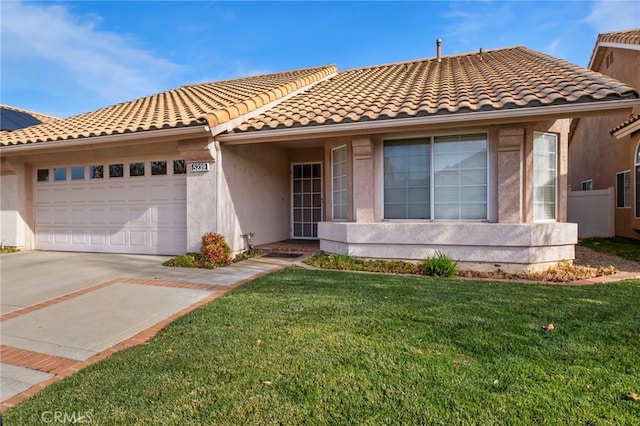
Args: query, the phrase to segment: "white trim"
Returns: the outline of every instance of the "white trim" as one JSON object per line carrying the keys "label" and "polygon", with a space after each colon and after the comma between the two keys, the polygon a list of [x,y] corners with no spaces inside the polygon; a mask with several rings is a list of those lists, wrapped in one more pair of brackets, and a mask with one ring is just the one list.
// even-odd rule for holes
{"label": "white trim", "polygon": [[[617,172],[616,175],[615,199],[615,207],[618,208],[626,208],[630,209],[631,207],[631,175],[630,170],[624,170],[626,171]],[[623,175],[623,192],[624,190],[624,175],[626,174],[628,175],[629,189],[629,196],[627,199],[629,205],[627,206],[625,202],[625,199],[623,199],[623,206],[619,206],[618,203],[618,177],[619,175]]]}
{"label": "white trim", "polygon": [[[320,220],[316,223],[322,222],[324,218],[323,187],[323,161],[303,161],[301,162],[294,162],[290,163],[290,209],[291,215],[290,220],[291,230],[290,234],[292,239],[298,239],[317,240],[319,236],[313,237],[305,237],[295,236],[295,224],[294,187],[294,166],[299,165],[309,165],[320,164]],[[303,221],[304,223],[304,216]],[[313,224],[313,217],[312,222]]]}
{"label": "white trim", "polygon": [[617,139],[621,139],[626,136],[631,134],[636,131],[640,130],[640,119],[612,133],[613,136]]}
{"label": "white trim", "polygon": [[191,136],[200,133],[204,136],[210,136],[210,130],[208,126],[204,125],[198,125],[198,126],[153,130],[111,135],[48,141],[40,142],[34,142],[22,144],[2,145],[1,148],[3,155],[10,153],[21,154],[25,151],[48,150],[65,147],[72,147],[96,145],[100,144],[116,142],[123,142],[133,140],[140,140],[151,139],[161,137],[175,137],[187,135]]}
{"label": "white trim", "polygon": [[329,124],[269,130],[264,129],[246,132],[216,135],[216,139],[225,144],[236,144],[274,142],[299,139],[303,137],[322,137],[388,131],[400,131],[404,128],[408,127],[445,124],[458,125],[464,123],[480,125],[486,121],[494,121],[503,123],[510,122],[534,121],[544,118],[569,118],[579,114],[630,108],[640,105],[640,98],[611,101],[606,101],[535,107],[470,112],[395,119],[381,119],[373,121],[347,123]]}
{"label": "white trim", "polygon": [[[348,164],[348,158],[346,158],[348,153],[346,144],[342,145],[338,146],[331,149],[331,172],[330,176],[331,184],[331,215],[332,221],[346,221],[348,218],[348,213],[347,208],[349,204],[347,197],[345,200],[345,211],[346,217],[342,218],[335,218],[335,208],[334,177],[334,152],[340,149],[345,149],[345,168]],[[345,169],[345,185],[348,174]],[[348,186],[344,188],[344,190],[348,195]]]}
{"label": "white trim", "polygon": [[615,48],[632,50],[636,50],[640,51],[640,45],[637,45],[625,43],[603,42],[599,42],[596,47],[608,47]]}
{"label": "white trim", "polygon": [[[634,218],[640,218],[640,213],[638,210],[638,201],[640,197],[640,194],[637,176],[638,174],[638,169],[640,166],[640,161],[638,161],[639,154],[640,148],[640,142],[636,145],[636,149],[634,152],[634,173],[635,177],[634,182],[634,195],[633,199],[634,205]],[[631,184],[631,173],[630,175],[630,186]]]}
{"label": "white trim", "polygon": [[[560,144],[559,146],[560,139],[558,134],[553,132],[533,131],[533,148],[532,152],[533,156],[533,173],[532,180],[533,192],[532,196],[533,208],[533,219],[535,223],[558,222],[558,200],[559,180]],[[554,196],[554,215],[553,219],[536,219],[535,214],[535,146],[536,134],[541,135],[553,135],[555,139],[555,153],[556,159],[555,176],[554,187],[555,185]]]}

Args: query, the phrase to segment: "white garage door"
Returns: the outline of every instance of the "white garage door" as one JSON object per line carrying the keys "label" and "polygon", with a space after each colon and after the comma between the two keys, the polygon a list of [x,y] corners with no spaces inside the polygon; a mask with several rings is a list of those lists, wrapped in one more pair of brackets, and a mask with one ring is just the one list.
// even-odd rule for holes
{"label": "white garage door", "polygon": [[34,190],[36,249],[49,250],[147,254],[178,254],[186,252],[186,169],[184,160],[169,160],[156,161],[116,162],[101,164],[55,167],[36,167]]}

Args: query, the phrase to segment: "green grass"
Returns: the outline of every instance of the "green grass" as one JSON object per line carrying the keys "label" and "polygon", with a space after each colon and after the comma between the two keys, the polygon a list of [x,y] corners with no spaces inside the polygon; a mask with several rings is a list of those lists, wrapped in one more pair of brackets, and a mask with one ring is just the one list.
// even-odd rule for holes
{"label": "green grass", "polygon": [[[41,424],[40,414],[47,411],[90,412],[92,424],[106,425],[263,424],[512,424],[631,425],[640,423],[640,402],[624,399],[628,392],[640,393],[640,330],[638,326],[640,280],[584,287],[445,280],[423,277],[290,269],[257,279],[175,321],[149,343],[125,350],[50,387],[4,414],[5,425]],[[548,332],[541,327],[553,322],[556,330]]]}
{"label": "green grass", "polygon": [[603,253],[619,256],[632,261],[640,262],[640,241],[635,239],[620,237],[614,237],[612,238],[591,238],[585,239],[579,242],[579,245],[590,248]]}

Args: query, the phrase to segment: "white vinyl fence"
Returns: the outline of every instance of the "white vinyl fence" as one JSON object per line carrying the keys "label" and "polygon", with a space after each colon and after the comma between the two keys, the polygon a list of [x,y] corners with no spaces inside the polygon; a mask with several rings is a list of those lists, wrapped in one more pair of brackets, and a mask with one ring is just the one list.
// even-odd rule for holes
{"label": "white vinyl fence", "polygon": [[568,194],[567,216],[569,222],[578,224],[578,238],[599,237],[611,237],[615,235],[615,195],[614,188],[612,187],[605,190],[577,191],[570,191]]}

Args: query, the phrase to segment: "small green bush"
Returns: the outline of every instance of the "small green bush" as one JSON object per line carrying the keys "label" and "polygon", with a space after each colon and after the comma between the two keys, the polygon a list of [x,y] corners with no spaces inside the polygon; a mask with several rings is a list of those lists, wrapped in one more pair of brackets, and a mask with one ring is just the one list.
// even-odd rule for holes
{"label": "small green bush", "polygon": [[198,253],[185,253],[164,262],[163,266],[175,267],[179,267],[196,268],[202,267],[202,256]]}
{"label": "small green bush", "polygon": [[212,233],[208,233],[202,236],[202,242],[201,251],[206,268],[215,268],[229,265],[232,261],[230,256],[231,250],[223,235]]}
{"label": "small green bush", "polygon": [[421,266],[423,274],[431,276],[451,278],[455,276],[457,272],[457,263],[446,254],[437,250],[435,255],[425,259],[421,262]]}
{"label": "small green bush", "polygon": [[419,273],[419,268],[415,263],[397,260],[393,261],[382,260],[380,259],[370,260],[358,258],[345,254],[331,254],[324,252],[320,252],[304,260],[304,263],[320,268],[329,269],[355,271],[380,272],[389,273],[414,274]]}

